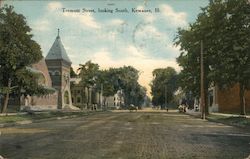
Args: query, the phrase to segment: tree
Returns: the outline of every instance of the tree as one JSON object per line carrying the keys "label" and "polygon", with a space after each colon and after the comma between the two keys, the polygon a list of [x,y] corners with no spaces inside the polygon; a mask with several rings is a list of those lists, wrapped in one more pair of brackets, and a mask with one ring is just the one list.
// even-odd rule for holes
{"label": "tree", "polygon": [[15,79],[17,71],[18,71],[34,63],[39,61],[42,57],[40,46],[32,39],[33,35],[31,33],[31,28],[27,24],[24,16],[15,12],[13,7],[5,5],[4,7],[0,8],[0,57],[1,61],[0,62],[1,78],[2,86],[6,91],[4,94],[4,103],[2,107],[1,112],[2,113],[6,112],[11,88],[13,88],[13,80]]}
{"label": "tree", "polygon": [[[250,6],[250,2],[247,0],[237,0],[233,1],[219,1],[211,4],[207,10],[210,14],[208,17],[209,21],[214,22],[210,24],[212,29],[212,35],[216,36],[216,39],[213,40],[213,45],[211,45],[211,49],[214,53],[213,60],[217,59],[218,63],[212,63],[211,66],[212,71],[210,75],[213,80],[222,88],[223,86],[230,87],[238,83],[240,88],[239,94],[240,100],[241,114],[246,115],[245,91],[250,89],[250,52],[249,54],[250,46],[250,14],[249,10]],[[222,19],[218,19],[216,16],[220,14]]]}
{"label": "tree", "polygon": [[89,102],[91,102],[89,98],[90,97],[89,94],[90,93],[89,89],[93,87],[96,84],[99,73],[99,65],[91,62],[92,61],[88,61],[84,64],[80,64],[80,67],[78,68],[79,74],[79,78],[80,76],[81,80],[80,84],[86,87],[87,87],[88,90],[87,95],[87,107],[89,106]]}
{"label": "tree", "polygon": [[117,93],[117,92],[122,90],[122,94],[119,95],[124,97],[125,106],[126,105],[134,104],[138,105],[138,106],[142,104],[146,95],[146,89],[141,86],[138,82],[139,75],[139,71],[134,68],[135,67],[130,66],[126,66],[118,68],[111,68],[107,70],[99,70],[99,65],[91,62],[92,61],[88,61],[78,69],[80,72],[79,74],[82,79],[80,83],[87,87],[92,87],[94,86],[96,90],[100,92],[101,89],[103,91],[104,101],[105,104],[105,97],[112,96]]}
{"label": "tree", "polygon": [[43,84],[39,83],[39,78],[41,75],[41,73],[39,72],[33,72],[33,71],[30,67],[26,67],[28,68],[21,69],[16,72],[16,77],[14,81],[13,82],[14,85],[16,85],[17,89],[14,89],[16,90],[12,92],[17,95],[19,98],[20,100],[21,95],[27,96],[28,94],[29,96],[36,95],[41,95],[52,94],[56,91],[55,90],[54,88],[45,87]]}
{"label": "tree", "polygon": [[143,102],[146,95],[146,90],[138,83],[139,75],[139,71],[133,67],[131,66],[124,66],[122,67],[121,67],[116,70],[115,83],[116,87],[118,86],[122,91],[123,89],[125,106],[130,106],[128,105],[132,104],[136,105],[140,107],[140,106]]}
{"label": "tree", "polygon": [[162,107],[167,103],[168,103],[173,100],[174,94],[177,88],[176,82],[177,78],[177,74],[174,68],[170,67],[166,67],[168,68],[160,68],[156,69],[152,72],[153,76],[153,79],[151,83],[151,87],[152,101],[153,105],[161,105]]}
{"label": "tree", "polygon": [[[208,6],[202,9],[202,13],[199,14],[196,22],[190,25],[189,29],[180,29],[175,44],[181,46],[181,50],[182,52],[177,61],[182,68],[181,74],[182,78],[182,85],[185,85],[184,89],[190,89],[198,92],[199,88],[200,64],[200,41],[202,40],[204,44],[204,56],[205,80],[205,94],[207,94],[208,87],[212,84],[217,83],[222,89],[222,86],[230,87],[236,84],[239,84],[240,90],[239,97],[240,95],[241,114],[246,114],[245,109],[244,95],[246,90],[249,89],[250,66],[249,68],[250,58],[249,50],[250,44],[250,28],[249,30],[250,22],[250,14],[249,10],[250,4],[248,0],[242,0],[228,1],[216,0],[208,5]],[[206,101],[206,112],[208,109]]]}
{"label": "tree", "polygon": [[74,68],[70,67],[70,77],[73,78],[77,77],[77,75],[73,69]]}

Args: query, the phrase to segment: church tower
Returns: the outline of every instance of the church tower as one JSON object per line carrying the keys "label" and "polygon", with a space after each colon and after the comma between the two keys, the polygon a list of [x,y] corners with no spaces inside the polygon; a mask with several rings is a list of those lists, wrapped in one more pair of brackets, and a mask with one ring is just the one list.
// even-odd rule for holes
{"label": "church tower", "polygon": [[51,78],[52,82],[52,87],[58,90],[58,109],[62,109],[69,108],[72,106],[71,94],[70,85],[70,68],[72,63],[68,56],[64,47],[61,41],[59,33],[59,28],[58,30],[58,34],[45,59]]}

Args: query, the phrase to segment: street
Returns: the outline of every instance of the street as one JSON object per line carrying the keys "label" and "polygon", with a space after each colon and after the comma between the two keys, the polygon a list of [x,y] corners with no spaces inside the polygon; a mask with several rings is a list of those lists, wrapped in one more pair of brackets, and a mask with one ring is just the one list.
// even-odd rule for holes
{"label": "street", "polygon": [[207,121],[192,117],[188,115],[171,112],[107,112],[105,113],[97,113],[92,115],[75,118],[50,121],[29,124],[6,128],[0,128],[1,133],[0,140],[0,155],[9,159],[93,159],[105,158],[126,159],[140,158],[143,159],[166,159],[171,158],[175,159],[182,158],[202,158],[217,159],[221,158],[226,159],[240,159],[247,158],[250,154],[250,132],[246,130]]}

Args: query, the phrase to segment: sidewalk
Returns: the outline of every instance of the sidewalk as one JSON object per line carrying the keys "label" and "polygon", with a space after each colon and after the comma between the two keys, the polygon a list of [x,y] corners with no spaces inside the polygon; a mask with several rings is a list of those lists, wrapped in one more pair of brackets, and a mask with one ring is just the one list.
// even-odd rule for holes
{"label": "sidewalk", "polygon": [[222,116],[229,117],[243,117],[250,118],[250,115],[243,116],[243,115],[236,114],[232,114],[218,113],[211,113],[209,114]]}
{"label": "sidewalk", "polygon": [[187,114],[197,117],[200,117],[201,116],[201,112],[197,111],[194,111],[194,109],[189,110],[191,109],[187,109],[186,111],[186,115]]}
{"label": "sidewalk", "polygon": [[[250,115],[243,116],[238,114],[228,114],[224,113],[210,112],[211,115],[215,115],[229,117],[243,117],[250,118]],[[197,111],[197,112],[192,109],[193,110],[187,110],[186,113],[187,114],[195,116],[201,116],[201,112]]]}

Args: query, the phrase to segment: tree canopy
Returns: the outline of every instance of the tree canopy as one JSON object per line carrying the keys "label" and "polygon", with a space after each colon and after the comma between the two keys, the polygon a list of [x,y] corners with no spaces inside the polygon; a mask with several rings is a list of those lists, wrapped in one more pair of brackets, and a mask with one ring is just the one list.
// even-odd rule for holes
{"label": "tree canopy", "polygon": [[125,66],[118,68],[112,68],[105,70],[101,70],[99,69],[99,65],[91,62],[92,61],[88,61],[84,64],[80,66],[79,71],[80,71],[79,75],[81,78],[81,84],[87,87],[95,87],[95,89],[100,91],[101,90],[103,91],[103,95],[107,97],[115,94],[120,90],[124,99],[125,105],[133,104],[138,106],[142,104],[144,102],[144,98],[146,95],[146,88],[142,87],[138,82],[139,75],[139,71],[133,67],[131,66]]}
{"label": "tree canopy", "polygon": [[182,86],[186,90],[192,90],[195,94],[199,95],[200,85],[199,87],[200,79],[200,42],[203,41],[204,45],[204,62],[205,84],[205,90],[206,94],[210,85],[216,83],[220,88],[224,87],[228,88],[236,84],[239,84],[240,90],[239,97],[240,95],[241,110],[241,114],[245,114],[245,107],[244,98],[245,90],[249,88],[250,78],[250,52],[249,54],[250,46],[250,11],[249,13],[250,4],[248,0],[239,0],[229,1],[217,0],[210,3],[207,7],[203,8],[201,13],[198,15],[197,20],[186,29],[179,29],[175,44],[181,46],[181,54],[177,59],[177,61],[182,68],[180,76]]}
{"label": "tree canopy", "polygon": [[173,100],[174,92],[176,91],[177,87],[177,82],[176,84],[177,78],[177,73],[174,68],[170,67],[166,67],[168,68],[160,68],[153,70],[152,75],[153,73],[153,79],[151,83],[151,87],[152,101],[153,105],[160,105],[163,107],[165,107],[167,103],[171,102]]}
{"label": "tree canopy", "polygon": [[9,95],[11,88],[13,88],[13,81],[16,77],[19,70],[23,69],[27,66],[39,61],[42,57],[42,53],[39,45],[32,39],[33,35],[31,33],[31,28],[27,24],[26,20],[24,16],[15,12],[13,6],[6,5],[0,9],[0,71],[1,75],[0,79],[2,88],[8,90],[4,94],[4,104],[2,108],[1,112],[6,112],[7,107],[8,103]]}

